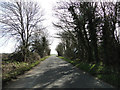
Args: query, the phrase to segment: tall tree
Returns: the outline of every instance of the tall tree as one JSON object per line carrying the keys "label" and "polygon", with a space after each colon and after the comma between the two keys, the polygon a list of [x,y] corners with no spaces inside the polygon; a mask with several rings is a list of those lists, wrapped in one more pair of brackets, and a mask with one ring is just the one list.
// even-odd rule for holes
{"label": "tall tree", "polygon": [[40,6],[39,8],[38,4],[30,1],[26,1],[20,0],[21,1],[17,1],[11,2],[12,1],[6,2],[4,2],[0,4],[1,8],[1,12],[0,23],[2,24],[2,28],[3,32],[2,34],[11,35],[13,37],[14,37],[19,40],[22,44],[22,50],[21,48],[22,54],[23,55],[25,62],[26,60],[26,56],[28,48],[30,44],[29,41],[30,41],[30,37],[36,32],[40,32],[35,28],[38,27],[43,20],[42,15],[43,17],[43,11],[42,13]]}

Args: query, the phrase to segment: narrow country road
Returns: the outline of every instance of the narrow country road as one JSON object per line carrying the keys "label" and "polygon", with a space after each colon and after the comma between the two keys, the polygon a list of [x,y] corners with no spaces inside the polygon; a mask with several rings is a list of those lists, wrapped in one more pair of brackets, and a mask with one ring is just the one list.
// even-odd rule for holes
{"label": "narrow country road", "polygon": [[62,60],[55,56],[52,56],[47,59],[43,61],[37,66],[35,67],[31,70],[27,72],[23,75],[19,76],[18,79],[12,80],[14,81],[9,82],[9,84],[4,87],[7,88],[112,88],[112,86],[99,80],[95,79],[96,78],[92,76],[74,67],[74,66],[63,60]]}

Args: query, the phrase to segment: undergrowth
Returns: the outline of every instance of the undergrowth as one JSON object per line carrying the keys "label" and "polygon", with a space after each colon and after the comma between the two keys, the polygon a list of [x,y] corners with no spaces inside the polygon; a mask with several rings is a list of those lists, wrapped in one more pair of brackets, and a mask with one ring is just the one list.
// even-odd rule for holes
{"label": "undergrowth", "polygon": [[2,82],[5,83],[8,81],[11,81],[9,80],[17,78],[17,76],[25,73],[25,71],[27,71],[31,69],[37,65],[42,61],[49,57],[50,56],[45,56],[47,57],[42,58],[39,60],[37,60],[33,62],[23,62],[11,61],[13,62],[9,61],[5,61],[4,63],[6,64],[2,64],[2,69],[3,67],[2,71],[3,69],[2,76]]}
{"label": "undergrowth", "polygon": [[68,59],[60,56],[59,58],[63,59],[68,62],[80,69],[87,72],[96,77],[99,79],[100,79],[116,87],[120,87],[120,73],[115,71],[114,69],[108,66],[103,65],[103,63],[102,62],[98,63],[97,64],[84,62],[79,60],[80,59],[72,60]]}

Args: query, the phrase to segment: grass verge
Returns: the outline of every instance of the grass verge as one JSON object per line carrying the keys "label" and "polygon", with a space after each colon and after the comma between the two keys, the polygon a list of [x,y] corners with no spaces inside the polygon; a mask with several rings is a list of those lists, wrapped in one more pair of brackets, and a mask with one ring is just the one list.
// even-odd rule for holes
{"label": "grass verge", "polygon": [[120,72],[116,72],[110,67],[105,66],[101,63],[103,62],[96,64],[90,64],[86,62],[80,62],[80,60],[79,59],[73,60],[72,60],[59,56],[59,58],[64,60],[70,63],[80,69],[87,72],[101,80],[106,82],[116,87],[120,88]]}
{"label": "grass verge", "polygon": [[17,77],[17,76],[25,73],[25,71],[27,71],[31,69],[37,65],[42,61],[48,58],[50,56],[45,56],[47,57],[41,58],[41,59],[31,63],[27,62],[16,62],[18,61],[10,62],[7,61],[7,63],[6,61],[7,65],[2,65],[2,68],[6,68],[9,69],[11,67],[15,69],[12,70],[6,70],[7,72],[2,73],[2,82],[3,84],[11,80],[12,79],[18,78]]}

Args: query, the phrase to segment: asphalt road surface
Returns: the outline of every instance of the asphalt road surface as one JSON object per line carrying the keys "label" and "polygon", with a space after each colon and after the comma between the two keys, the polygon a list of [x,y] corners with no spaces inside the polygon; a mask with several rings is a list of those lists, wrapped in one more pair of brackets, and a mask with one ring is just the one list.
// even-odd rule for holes
{"label": "asphalt road surface", "polygon": [[47,59],[43,61],[38,65],[31,70],[27,72],[23,75],[19,76],[18,78],[13,80],[8,83],[4,88],[113,88],[112,86],[108,84],[97,79],[89,74],[82,71],[78,69],[69,63],[55,56],[52,56]]}

